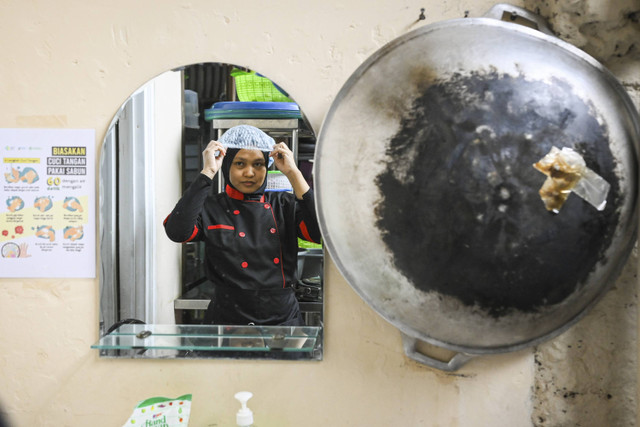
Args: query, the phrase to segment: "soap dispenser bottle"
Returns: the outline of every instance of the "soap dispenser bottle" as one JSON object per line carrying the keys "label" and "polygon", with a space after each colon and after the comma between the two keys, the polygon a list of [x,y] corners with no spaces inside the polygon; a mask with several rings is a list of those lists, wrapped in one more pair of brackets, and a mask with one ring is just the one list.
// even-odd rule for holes
{"label": "soap dispenser bottle", "polygon": [[249,427],[253,425],[253,415],[251,410],[247,406],[247,401],[254,395],[250,392],[242,391],[235,394],[234,397],[241,403],[241,407],[238,411],[236,415],[236,420],[237,426],[242,427]]}

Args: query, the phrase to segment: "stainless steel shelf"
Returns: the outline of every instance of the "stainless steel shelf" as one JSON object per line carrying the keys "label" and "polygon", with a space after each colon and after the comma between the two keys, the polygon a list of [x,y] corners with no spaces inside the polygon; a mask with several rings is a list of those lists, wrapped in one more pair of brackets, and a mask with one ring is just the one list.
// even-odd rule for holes
{"label": "stainless steel shelf", "polygon": [[210,302],[210,299],[183,299],[179,298],[174,300],[174,309],[178,310],[182,309],[183,310],[206,310]]}

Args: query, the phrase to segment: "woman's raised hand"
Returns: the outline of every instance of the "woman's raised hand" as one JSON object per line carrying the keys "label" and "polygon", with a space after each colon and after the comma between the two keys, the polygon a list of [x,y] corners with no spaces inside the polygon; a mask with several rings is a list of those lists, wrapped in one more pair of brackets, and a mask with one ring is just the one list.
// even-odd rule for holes
{"label": "woman's raised hand", "polygon": [[207,176],[212,179],[218,171],[222,165],[223,159],[226,153],[226,149],[219,141],[211,140],[203,152],[203,168],[201,173]]}
{"label": "woman's raised hand", "polygon": [[281,143],[276,144],[270,154],[270,155],[274,160],[275,165],[277,169],[287,176],[299,170],[297,166],[292,152],[289,148],[284,142],[279,142]]}
{"label": "woman's raised hand", "polygon": [[286,144],[281,142],[275,145],[270,155],[274,160],[274,162],[278,170],[282,172],[288,179],[291,184],[295,194],[298,199],[302,199],[303,195],[309,190],[309,186],[298,167],[295,160],[292,152]]}

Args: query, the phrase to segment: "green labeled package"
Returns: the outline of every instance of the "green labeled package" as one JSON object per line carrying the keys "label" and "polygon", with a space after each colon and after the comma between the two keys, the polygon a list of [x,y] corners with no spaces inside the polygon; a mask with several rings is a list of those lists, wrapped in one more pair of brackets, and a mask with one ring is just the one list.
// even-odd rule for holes
{"label": "green labeled package", "polygon": [[145,427],[181,427],[188,426],[191,404],[192,394],[187,394],[174,399],[162,397],[155,397],[147,399],[139,403],[134,409],[133,413],[122,427],[132,427],[136,426]]}

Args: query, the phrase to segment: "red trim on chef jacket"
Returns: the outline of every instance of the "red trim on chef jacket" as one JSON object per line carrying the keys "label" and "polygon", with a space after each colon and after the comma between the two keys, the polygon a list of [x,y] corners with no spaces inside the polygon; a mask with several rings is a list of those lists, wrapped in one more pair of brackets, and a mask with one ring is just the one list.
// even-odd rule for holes
{"label": "red trim on chef jacket", "polygon": [[[245,194],[233,188],[227,184],[225,190],[226,194],[233,199],[239,200],[243,201],[245,198]],[[263,203],[265,199],[264,194],[262,194],[260,200],[258,202]]]}
{"label": "red trim on chef jacket", "polygon": [[184,243],[188,242],[195,238],[199,231],[196,225],[194,225],[194,229],[191,236],[186,240],[181,243]]}
{"label": "red trim on chef jacket", "polygon": [[304,221],[301,221],[299,226],[303,236],[305,240],[315,243],[317,243],[311,237],[308,230],[306,225]]}
{"label": "red trim on chef jacket", "polygon": [[[181,242],[182,243],[186,243],[190,241],[195,238],[199,231],[196,225],[194,225],[194,229],[191,235],[188,239]],[[163,222],[163,225],[165,225],[171,215],[170,213],[165,219]]]}
{"label": "red trim on chef jacket", "polygon": [[228,185],[226,185],[225,191],[228,196],[234,199],[239,200],[244,200],[244,194],[238,190],[234,189]]}
{"label": "red trim on chef jacket", "polygon": [[217,225],[211,225],[206,228],[211,229],[223,229],[234,230],[235,228],[234,226],[219,224],[215,224]]}

